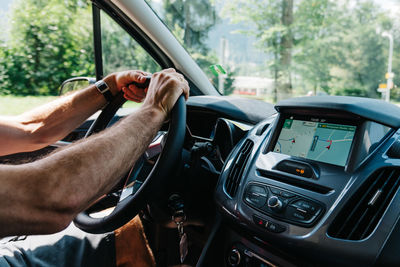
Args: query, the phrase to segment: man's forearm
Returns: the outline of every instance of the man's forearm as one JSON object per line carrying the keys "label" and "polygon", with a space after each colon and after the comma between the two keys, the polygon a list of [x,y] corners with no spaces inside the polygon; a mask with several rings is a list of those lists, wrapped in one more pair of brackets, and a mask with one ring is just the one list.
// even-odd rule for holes
{"label": "man's forearm", "polygon": [[35,150],[48,145],[61,139],[84,122],[87,118],[106,104],[104,97],[98,92],[94,85],[70,95],[62,97],[52,102],[32,110],[16,117],[4,118],[0,121],[0,135],[3,140],[7,140],[7,142],[1,142],[0,155]]}
{"label": "man's forearm", "polygon": [[[78,142],[35,163],[15,166],[0,166],[0,176],[2,187],[0,191],[0,198],[3,204],[0,208],[0,235],[9,234],[54,232],[65,226],[79,212],[86,208],[91,203],[110,190],[127,171],[145,150],[165,119],[165,115],[157,109],[146,107],[142,107],[135,113],[127,117],[114,127],[101,134],[92,136],[83,142]],[[6,206],[3,200],[7,200]]]}

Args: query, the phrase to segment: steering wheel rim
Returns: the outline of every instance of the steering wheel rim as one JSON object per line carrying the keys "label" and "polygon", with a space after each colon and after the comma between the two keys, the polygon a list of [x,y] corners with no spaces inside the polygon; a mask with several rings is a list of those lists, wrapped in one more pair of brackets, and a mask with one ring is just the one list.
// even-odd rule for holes
{"label": "steering wheel rim", "polygon": [[[170,173],[173,168],[175,163],[179,162],[184,141],[186,125],[186,106],[184,97],[182,94],[178,99],[170,115],[170,122],[167,137],[161,153],[153,168],[143,183],[137,191],[118,202],[111,214],[101,218],[94,218],[88,215],[87,210],[78,214],[74,220],[75,225],[82,230],[87,232],[96,234],[110,232],[122,226],[131,220],[135,216],[136,216],[145,203],[148,195],[156,185],[160,185]],[[88,131],[85,137],[102,130],[106,128],[116,112],[126,100],[121,92],[101,113],[91,126]]]}

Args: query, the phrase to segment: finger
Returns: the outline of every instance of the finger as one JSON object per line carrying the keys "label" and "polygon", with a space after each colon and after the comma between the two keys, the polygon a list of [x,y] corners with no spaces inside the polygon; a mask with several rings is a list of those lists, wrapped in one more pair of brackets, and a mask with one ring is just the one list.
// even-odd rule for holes
{"label": "finger", "polygon": [[162,72],[174,73],[177,71],[173,68],[170,68],[162,70]]}
{"label": "finger", "polygon": [[138,103],[142,102],[142,99],[135,97],[133,97],[124,93],[124,98],[131,101]]}
{"label": "finger", "polygon": [[148,76],[152,76],[152,73],[148,72],[146,72],[142,71],[143,75]]}
{"label": "finger", "polygon": [[130,101],[136,102],[137,103],[141,103],[142,101],[142,99],[135,98],[131,98],[125,95],[124,94],[124,98]]}
{"label": "finger", "polygon": [[127,91],[130,91],[137,96],[141,97],[145,97],[146,94],[144,89],[140,88],[139,88],[136,86],[132,84],[128,87]]}
{"label": "finger", "polygon": [[188,100],[189,96],[189,91],[190,89],[187,82],[186,83],[183,87],[183,93],[185,96],[185,100]]}
{"label": "finger", "polygon": [[133,82],[141,83],[145,82],[146,78],[147,75],[144,73],[140,71],[127,71],[122,73],[119,76],[118,83],[123,86],[125,86]]}
{"label": "finger", "polygon": [[129,90],[125,90],[124,93],[125,96],[130,98],[133,99],[137,99],[141,100],[144,99],[145,95],[146,94],[140,93],[142,94],[139,94],[133,91]]}
{"label": "finger", "polygon": [[188,100],[189,94],[189,90],[190,90],[188,82],[184,77],[182,74],[178,74],[177,72],[177,78],[180,82],[182,85],[182,89],[184,96],[185,94],[185,99]]}

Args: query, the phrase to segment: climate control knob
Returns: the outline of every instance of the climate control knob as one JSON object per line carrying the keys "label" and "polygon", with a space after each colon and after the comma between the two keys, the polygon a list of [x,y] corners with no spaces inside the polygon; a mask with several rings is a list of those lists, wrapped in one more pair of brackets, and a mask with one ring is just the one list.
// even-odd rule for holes
{"label": "climate control knob", "polygon": [[283,208],[283,204],[281,200],[276,196],[272,196],[268,199],[267,203],[268,207],[273,210],[275,211],[279,211]]}

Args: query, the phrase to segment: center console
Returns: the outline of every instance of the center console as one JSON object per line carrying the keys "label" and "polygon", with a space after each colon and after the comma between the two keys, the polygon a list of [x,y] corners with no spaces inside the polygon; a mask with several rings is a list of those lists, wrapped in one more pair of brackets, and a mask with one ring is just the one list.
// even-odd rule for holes
{"label": "center console", "polygon": [[[369,179],[375,171],[388,165],[385,154],[399,134],[394,130],[400,126],[400,120],[393,121],[370,103],[350,103],[338,104],[335,98],[331,100],[327,98],[317,102],[307,99],[297,102],[284,102],[276,107],[279,113],[257,125],[233,151],[226,162],[218,183],[215,196],[218,207],[225,220],[231,223],[238,232],[257,243],[273,244],[280,249],[307,261],[323,263],[330,257],[337,264],[349,264],[359,260],[358,264],[370,265],[376,258],[387,236],[376,234],[380,231],[389,233],[387,226],[378,224],[371,226],[376,228],[371,235],[357,243],[332,237],[327,230],[343,208]],[[229,262],[241,257],[242,259],[253,253],[260,256],[263,246],[259,247],[260,251],[241,248],[234,242],[228,244],[230,252],[235,247],[226,262],[227,266],[238,266]],[[279,261],[260,257],[272,266],[280,266]],[[398,213],[387,215],[386,219],[394,223]],[[367,199],[371,202],[374,192]],[[259,129],[266,129],[261,135]],[[253,266],[265,266],[261,264]]]}
{"label": "center console", "polygon": [[[245,203],[264,214],[285,222],[306,227],[313,225],[324,211],[324,205],[307,197],[266,184],[249,183],[246,188],[244,196]],[[253,214],[253,219],[256,225],[264,228],[271,232],[278,233],[285,231],[285,227],[279,224],[266,220],[259,216]]]}

